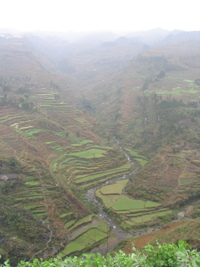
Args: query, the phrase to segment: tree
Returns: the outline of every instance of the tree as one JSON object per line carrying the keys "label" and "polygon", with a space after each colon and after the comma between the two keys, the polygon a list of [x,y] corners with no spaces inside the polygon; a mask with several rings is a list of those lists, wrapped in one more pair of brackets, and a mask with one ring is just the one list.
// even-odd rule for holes
{"label": "tree", "polygon": [[147,80],[142,86],[141,90],[144,91],[147,89],[148,89],[149,82],[148,84]]}
{"label": "tree", "polygon": [[11,157],[7,164],[9,168],[13,170],[14,171],[18,171],[19,165],[18,161],[13,157]]}
{"label": "tree", "polygon": [[165,74],[165,73],[162,69],[157,76],[157,78],[164,78]]}

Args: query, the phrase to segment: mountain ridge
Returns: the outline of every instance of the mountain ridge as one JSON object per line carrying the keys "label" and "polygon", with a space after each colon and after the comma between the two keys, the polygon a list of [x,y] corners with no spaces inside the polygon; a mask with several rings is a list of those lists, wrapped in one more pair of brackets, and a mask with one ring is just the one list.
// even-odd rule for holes
{"label": "mountain ridge", "polygon": [[[1,113],[0,164],[1,175],[17,174],[16,179],[0,180],[1,199],[0,220],[1,245],[0,249],[4,257],[10,256],[14,263],[23,258],[46,257],[61,253],[63,257],[88,251],[104,242],[104,250],[116,231],[115,240],[116,244],[127,235],[123,231],[128,231],[130,235],[135,236],[136,232],[144,233],[153,227],[157,227],[177,218],[180,210],[186,209],[192,202],[192,209],[189,215],[183,215],[189,220],[199,216],[199,140],[200,136],[199,103],[200,94],[199,81],[200,67],[198,61],[200,57],[198,48],[199,32],[194,33],[181,33],[149,47],[142,43],[132,43],[123,38],[116,41],[116,46],[98,45],[80,46],[54,40],[53,43],[28,37],[18,38],[0,38],[0,109]],[[85,197],[93,189],[92,201]],[[108,224],[108,218],[112,218],[112,224]],[[60,66],[60,59],[65,59]],[[52,51],[58,52],[52,55]]]}

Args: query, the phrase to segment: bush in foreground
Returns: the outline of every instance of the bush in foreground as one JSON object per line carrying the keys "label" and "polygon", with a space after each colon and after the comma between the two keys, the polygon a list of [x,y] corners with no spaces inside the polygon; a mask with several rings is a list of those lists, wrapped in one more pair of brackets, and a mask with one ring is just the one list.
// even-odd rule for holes
{"label": "bush in foreground", "polygon": [[[141,252],[134,250],[134,253],[130,254],[126,254],[121,251],[113,256],[109,254],[105,257],[99,254],[83,254],[82,257],[68,257],[64,259],[55,258],[47,260],[40,260],[36,259],[32,262],[26,262],[22,261],[16,265],[18,267],[105,267],[169,267],[188,267],[186,266],[196,267],[200,266],[200,252],[191,249],[189,245],[183,241],[179,241],[178,245],[172,244],[162,244],[164,245],[157,244],[157,248],[151,245],[146,246]],[[8,259],[7,261],[0,265],[0,267],[11,267]]]}

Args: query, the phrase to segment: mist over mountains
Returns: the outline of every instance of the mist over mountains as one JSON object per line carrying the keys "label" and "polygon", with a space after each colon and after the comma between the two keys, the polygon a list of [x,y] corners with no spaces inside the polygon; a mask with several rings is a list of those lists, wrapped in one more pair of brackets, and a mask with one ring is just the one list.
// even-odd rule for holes
{"label": "mist over mountains", "polygon": [[14,264],[25,258],[79,255],[96,249],[104,254],[119,244],[126,250],[124,243],[128,246],[139,236],[164,228],[166,233],[155,232],[155,238],[165,242],[170,237],[172,242],[182,239],[199,248],[200,202],[200,84],[200,32],[168,31],[161,29],[154,29],[149,31],[119,34],[108,32],[86,33],[56,33],[44,32],[22,33],[15,31],[0,30],[0,204],[0,253],[5,260],[8,256]]}

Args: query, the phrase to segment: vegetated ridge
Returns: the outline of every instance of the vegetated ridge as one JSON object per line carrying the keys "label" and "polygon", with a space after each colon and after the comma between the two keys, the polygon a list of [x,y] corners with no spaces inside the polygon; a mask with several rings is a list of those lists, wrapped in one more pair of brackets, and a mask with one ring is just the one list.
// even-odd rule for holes
{"label": "vegetated ridge", "polygon": [[[21,259],[31,259],[35,257],[51,257],[58,254],[64,257],[68,255],[77,255],[96,247],[105,251],[109,243],[117,244],[120,240],[114,230],[120,228],[129,233],[129,237],[141,234],[168,223],[172,220],[185,217],[188,221],[184,225],[190,230],[192,222],[197,223],[199,215],[200,157],[199,150],[200,116],[199,101],[200,95],[199,32],[189,33],[172,34],[155,45],[142,43],[132,39],[119,39],[114,42],[82,47],[76,44],[66,45],[56,39],[59,53],[51,57],[48,49],[55,52],[54,43],[50,44],[41,39],[36,43],[31,37],[13,38],[0,38],[0,123],[1,128],[0,149],[0,188],[1,192],[0,227],[1,242],[0,251],[4,261],[8,256],[14,264]],[[197,239],[191,235],[187,235],[187,241],[199,246],[197,229]],[[92,201],[86,198],[87,191],[96,188]],[[106,218],[101,218],[100,203],[104,210]],[[41,44],[47,47],[45,54],[41,48]],[[114,222],[110,226],[107,222],[109,218]],[[126,238],[125,231],[120,238]],[[67,57],[61,64],[60,59]]]}

